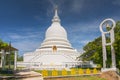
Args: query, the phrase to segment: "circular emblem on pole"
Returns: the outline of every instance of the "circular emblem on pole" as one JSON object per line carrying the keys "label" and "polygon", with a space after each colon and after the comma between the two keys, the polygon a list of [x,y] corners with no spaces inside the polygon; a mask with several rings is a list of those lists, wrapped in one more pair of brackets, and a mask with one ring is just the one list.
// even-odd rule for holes
{"label": "circular emblem on pole", "polygon": [[[109,32],[114,29],[116,24],[114,20],[110,18],[103,20],[100,25],[99,28],[100,26],[100,30],[103,34],[105,32]],[[110,30],[105,30],[107,26],[108,28],[109,26]]]}

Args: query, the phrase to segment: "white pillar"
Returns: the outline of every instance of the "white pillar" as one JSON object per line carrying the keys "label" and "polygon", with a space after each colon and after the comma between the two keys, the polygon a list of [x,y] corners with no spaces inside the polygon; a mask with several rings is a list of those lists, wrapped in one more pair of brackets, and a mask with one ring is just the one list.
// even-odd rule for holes
{"label": "white pillar", "polygon": [[115,40],[114,35],[114,30],[111,30],[111,51],[112,55],[111,53],[112,57],[112,68],[116,68],[116,63],[115,52],[114,48],[112,44],[113,44]]}
{"label": "white pillar", "polygon": [[106,68],[107,54],[106,51],[106,47],[105,43],[106,45],[106,40],[105,35],[106,34],[102,33],[102,45],[103,49],[102,47],[103,55],[103,68]]}
{"label": "white pillar", "polygon": [[18,51],[15,51],[14,56],[14,70],[16,70],[17,66],[17,55]]}
{"label": "white pillar", "polygon": [[1,65],[3,71],[5,67],[5,54],[4,50],[1,50]]}

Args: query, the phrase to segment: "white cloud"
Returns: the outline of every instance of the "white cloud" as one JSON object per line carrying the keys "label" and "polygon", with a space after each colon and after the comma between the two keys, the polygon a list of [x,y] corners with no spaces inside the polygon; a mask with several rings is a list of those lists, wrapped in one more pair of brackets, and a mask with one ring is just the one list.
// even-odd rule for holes
{"label": "white cloud", "polygon": [[23,37],[15,33],[11,33],[13,34],[9,34],[9,37],[12,39],[19,39],[23,38]]}
{"label": "white cloud", "polygon": [[36,32],[32,30],[28,29],[30,30],[20,31],[22,33],[17,32],[19,33],[7,33],[7,37],[11,40],[13,46],[17,48],[18,49],[20,53],[18,53],[22,55],[23,53],[33,51],[40,46],[40,44],[42,41],[43,36],[44,38],[43,33],[44,32],[37,32],[39,31]]}
{"label": "white cloud", "polygon": [[74,48],[78,49],[78,50],[83,48],[83,46],[84,46],[89,42],[93,40],[102,34],[100,34],[99,25],[99,21],[95,20],[96,21],[92,21],[88,23],[84,24],[79,23],[77,24],[72,24],[68,25],[69,27],[70,28],[66,27],[68,29],[66,29],[68,33],[68,38],[72,44]]}
{"label": "white cloud", "polygon": [[120,6],[120,0],[114,0],[113,3],[115,5],[116,5]]}
{"label": "white cloud", "polygon": [[54,8],[56,5],[56,4],[54,0],[49,0],[49,1],[52,5]]}
{"label": "white cloud", "polygon": [[[90,35],[91,34],[98,32],[100,33],[99,27],[99,23],[100,24],[98,20],[94,21],[92,21],[88,23],[84,24],[79,23],[67,25],[71,27],[68,28],[69,33],[76,34],[76,33],[80,35],[83,34],[81,35],[87,34],[89,34],[83,37],[85,37]],[[96,35],[95,33],[94,35]]]}
{"label": "white cloud", "polygon": [[57,4],[58,7],[63,5],[66,1],[64,0],[49,0],[49,1],[54,8],[55,8]]}
{"label": "white cloud", "polygon": [[[24,41],[14,42],[13,41],[12,45],[17,48],[21,51],[24,52],[28,52],[33,51],[40,46],[40,43],[36,41],[32,40],[22,40]],[[23,54],[23,53],[22,52],[22,54]]]}
{"label": "white cloud", "polygon": [[82,11],[81,10],[84,4],[83,0],[73,0],[73,2],[71,4],[71,9],[70,7],[71,11],[76,12]]}
{"label": "white cloud", "polygon": [[8,37],[12,39],[16,39],[14,40],[18,39],[22,39],[35,38],[39,38],[42,34],[39,33],[41,32],[25,32],[27,33],[22,34],[24,33],[19,34],[17,33],[8,33]]}
{"label": "white cloud", "polygon": [[[56,6],[56,4],[59,10],[59,14],[62,13],[62,10],[66,10],[69,12],[72,12],[77,13],[81,11],[85,3],[84,4],[84,0],[49,0],[49,1],[53,8],[57,7]],[[50,14],[54,12],[51,12],[51,7],[48,7],[47,12],[48,17],[50,15],[52,15]],[[64,8],[65,8],[66,9],[64,9]],[[64,14],[65,14],[65,13],[64,12]]]}
{"label": "white cloud", "polygon": [[53,13],[55,7],[57,6],[59,11],[58,10],[59,15],[62,11],[61,12],[62,9],[60,8],[64,8],[62,7],[66,4],[63,4],[67,1],[63,0],[48,0],[52,6],[53,10],[52,12],[50,4],[47,10],[47,16],[49,16],[53,15],[54,11]]}
{"label": "white cloud", "polygon": [[86,44],[92,40],[81,40],[80,43],[85,44]]}

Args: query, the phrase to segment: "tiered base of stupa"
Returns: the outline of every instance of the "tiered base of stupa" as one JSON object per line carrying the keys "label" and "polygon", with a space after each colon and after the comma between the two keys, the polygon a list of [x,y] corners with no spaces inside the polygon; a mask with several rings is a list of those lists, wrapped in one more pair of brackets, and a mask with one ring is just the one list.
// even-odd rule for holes
{"label": "tiered base of stupa", "polygon": [[66,69],[73,67],[75,67],[77,65],[78,61],[77,62],[76,58],[78,55],[79,54],[71,53],[63,53],[59,51],[57,52],[43,52],[41,53],[37,51],[33,52],[24,54],[24,63],[25,63],[24,67],[34,69],[59,69],[68,68]]}

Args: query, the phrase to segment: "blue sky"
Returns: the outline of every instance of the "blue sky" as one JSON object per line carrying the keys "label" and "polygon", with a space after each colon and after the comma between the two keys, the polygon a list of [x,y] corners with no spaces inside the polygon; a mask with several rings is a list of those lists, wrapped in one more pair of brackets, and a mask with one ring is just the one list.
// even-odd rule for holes
{"label": "blue sky", "polygon": [[61,24],[66,30],[68,34],[68,38],[74,48],[75,48],[79,51],[81,51],[84,45],[88,42],[93,40],[99,36],[101,35],[99,28],[100,23],[105,19],[108,18],[112,18],[116,21],[120,20],[120,0],[0,0],[0,37],[3,41],[8,42],[12,41],[11,42],[13,46],[19,49],[19,54],[22,55],[23,53],[33,51],[40,46],[40,45],[44,39],[45,35],[45,32],[50,25],[51,25],[51,21],[54,15],[54,9],[55,5],[57,5],[59,10],[59,16],[61,20]]}

